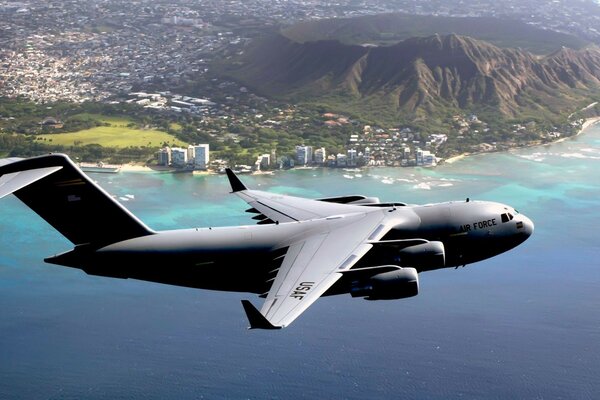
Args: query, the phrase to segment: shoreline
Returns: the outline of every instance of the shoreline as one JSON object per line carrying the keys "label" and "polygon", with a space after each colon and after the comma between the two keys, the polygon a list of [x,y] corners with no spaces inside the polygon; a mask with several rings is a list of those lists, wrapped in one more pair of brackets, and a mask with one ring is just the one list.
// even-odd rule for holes
{"label": "shoreline", "polygon": [[583,133],[587,129],[595,125],[600,123],[600,116],[597,117],[587,118],[583,123],[581,127],[575,135],[564,137],[548,143],[539,143],[528,145],[520,146],[512,148],[505,150],[486,152],[467,152],[451,157],[447,159],[443,159],[438,165],[445,164],[451,164],[468,157],[476,155],[495,153],[499,152],[510,151],[515,149],[536,147],[539,146],[546,146],[563,142],[577,137]]}
{"label": "shoreline", "polygon": [[[575,136],[572,137],[574,137],[579,136],[582,132],[588,128],[600,123],[600,115],[596,117],[588,118],[583,122],[582,126]],[[565,139],[569,139],[567,138],[562,138]]]}
{"label": "shoreline", "polygon": [[[120,165],[120,171],[125,173],[134,172],[142,172],[146,173],[151,172],[178,173],[177,169],[170,167],[155,166],[151,167],[134,163],[128,163]],[[514,149],[541,146],[545,146],[562,142],[579,136],[587,129],[600,123],[600,116],[586,119],[579,130],[575,135],[564,137],[548,143],[540,143],[522,146],[500,151],[510,151]],[[495,151],[491,152],[465,152],[449,158],[441,160],[437,165],[451,164],[472,156],[484,154],[495,153],[499,151]],[[192,172],[197,175],[210,175],[217,174],[217,171],[203,170],[204,171]],[[276,171],[261,171],[259,172],[255,172],[252,174],[272,174]],[[312,169],[316,167],[308,167]]]}
{"label": "shoreline", "polygon": [[587,118],[583,123],[579,131],[574,135],[569,137],[565,137],[551,143],[560,143],[572,138],[576,138],[577,137],[581,134],[588,128],[593,126],[599,123],[600,121],[600,116],[598,117]]}
{"label": "shoreline", "polygon": [[154,170],[144,165],[138,165],[130,163],[128,164],[122,164],[120,168],[121,173],[122,172],[154,172]]}

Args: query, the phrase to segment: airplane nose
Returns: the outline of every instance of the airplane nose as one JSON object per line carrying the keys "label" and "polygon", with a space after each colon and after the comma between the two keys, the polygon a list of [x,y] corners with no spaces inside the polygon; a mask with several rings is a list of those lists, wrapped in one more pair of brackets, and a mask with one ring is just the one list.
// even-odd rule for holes
{"label": "airplane nose", "polygon": [[521,215],[522,229],[523,234],[525,234],[527,238],[528,237],[532,235],[534,230],[534,224],[529,218],[524,215]]}

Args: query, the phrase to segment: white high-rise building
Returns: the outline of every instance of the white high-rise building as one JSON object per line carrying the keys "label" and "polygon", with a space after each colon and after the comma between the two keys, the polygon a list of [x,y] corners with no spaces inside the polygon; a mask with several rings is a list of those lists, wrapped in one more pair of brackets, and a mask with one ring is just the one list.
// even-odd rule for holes
{"label": "white high-rise building", "polygon": [[194,161],[196,168],[206,169],[209,163],[209,144],[200,144],[198,145],[194,145]]}

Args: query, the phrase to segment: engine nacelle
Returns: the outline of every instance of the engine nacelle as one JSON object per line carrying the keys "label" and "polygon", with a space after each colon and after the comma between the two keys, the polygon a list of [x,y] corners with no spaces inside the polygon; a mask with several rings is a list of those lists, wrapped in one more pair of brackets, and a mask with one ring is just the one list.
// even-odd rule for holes
{"label": "engine nacelle", "polygon": [[369,278],[365,281],[357,281],[350,291],[352,297],[364,297],[368,300],[385,300],[398,299],[416,296],[419,291],[419,287],[418,274],[416,268],[398,268],[392,271],[380,273]]}
{"label": "engine nacelle", "polygon": [[426,270],[431,270],[445,267],[445,251],[444,244],[439,241],[429,241],[431,242],[416,245],[404,248],[399,251],[400,262],[402,266],[417,268],[421,271]]}

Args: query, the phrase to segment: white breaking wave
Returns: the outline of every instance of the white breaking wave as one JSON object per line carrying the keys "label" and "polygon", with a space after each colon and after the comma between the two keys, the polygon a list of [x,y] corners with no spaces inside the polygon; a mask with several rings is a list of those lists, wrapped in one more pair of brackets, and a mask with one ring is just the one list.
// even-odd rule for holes
{"label": "white breaking wave", "polygon": [[587,153],[596,154],[600,155],[600,149],[598,148],[582,148],[581,151]]}
{"label": "white breaking wave", "polygon": [[541,162],[545,161],[547,153],[536,152],[529,155],[517,155],[521,158],[537,162]]}
{"label": "white breaking wave", "polygon": [[588,156],[584,154],[580,153],[565,153],[561,154],[561,157],[566,158],[585,159],[600,159],[599,157]]}
{"label": "white breaking wave", "polygon": [[423,182],[413,186],[413,188],[417,189],[426,190],[431,190],[431,185],[428,183]]}

